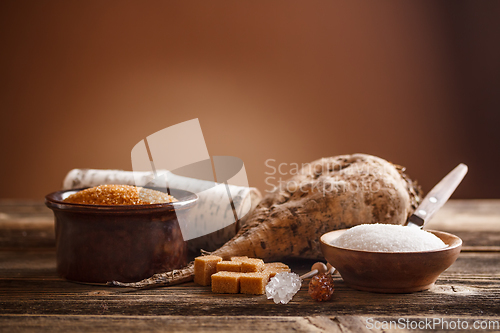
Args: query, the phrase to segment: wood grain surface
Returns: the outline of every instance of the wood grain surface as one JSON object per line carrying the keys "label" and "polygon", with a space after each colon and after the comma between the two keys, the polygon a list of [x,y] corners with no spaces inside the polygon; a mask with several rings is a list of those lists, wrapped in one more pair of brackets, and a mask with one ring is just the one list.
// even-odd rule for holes
{"label": "wood grain surface", "polygon": [[[75,283],[57,277],[52,213],[39,202],[0,201],[0,331],[37,331],[64,332],[76,329],[86,332],[97,331],[209,331],[232,332],[236,331],[363,332],[381,332],[382,329],[367,329],[367,320],[392,321],[401,318],[416,321],[431,318],[460,319],[471,325],[476,320],[500,321],[500,200],[457,200],[448,202],[429,224],[429,228],[455,233],[464,240],[464,250],[454,265],[442,274],[434,287],[427,291],[408,294],[378,294],[353,290],[346,286],[339,275],[335,275],[335,293],[331,302],[317,303],[307,295],[307,282],[288,305],[275,304],[264,296],[212,294],[209,288],[190,283],[177,286],[146,290],[132,290]],[[286,261],[296,273],[305,273],[313,262],[290,260]],[[406,330],[399,327],[382,330],[388,332]]]}

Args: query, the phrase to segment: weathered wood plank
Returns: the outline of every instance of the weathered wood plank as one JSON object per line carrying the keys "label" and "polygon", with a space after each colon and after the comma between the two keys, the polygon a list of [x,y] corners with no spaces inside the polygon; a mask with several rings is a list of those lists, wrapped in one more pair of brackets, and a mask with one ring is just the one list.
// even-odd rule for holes
{"label": "weathered wood plank", "polygon": [[143,295],[139,292],[125,296],[117,295],[77,297],[68,294],[50,297],[46,295],[33,294],[29,300],[26,295],[22,300],[13,298],[2,298],[0,305],[1,312],[6,314],[97,315],[101,314],[120,315],[172,315],[241,316],[248,315],[271,316],[313,316],[317,315],[330,316],[344,315],[407,316],[411,315],[426,316],[460,315],[473,317],[490,316],[498,316],[500,312],[498,308],[498,285],[493,288],[485,288],[476,284],[472,293],[470,284],[462,285],[456,284],[456,288],[448,288],[446,293],[439,294],[432,290],[410,295],[369,295],[365,293],[351,290],[338,281],[338,289],[332,301],[325,303],[317,303],[309,299],[306,291],[300,291],[293,301],[286,305],[276,305],[262,296],[228,295],[217,297],[209,297],[202,291],[191,288],[183,292],[177,290],[175,294],[170,290],[161,294]]}
{"label": "weathered wood plank", "polygon": [[54,249],[42,250],[38,249],[35,251],[0,251],[0,279],[7,278],[38,278],[55,277],[57,276],[56,269],[56,258]]}
{"label": "weathered wood plank", "polygon": [[46,207],[42,201],[27,201],[5,200],[0,200],[0,248],[40,248],[55,247],[54,217],[52,212]]}
{"label": "weathered wood plank", "polygon": [[109,331],[134,332],[168,331],[173,332],[181,331],[198,332],[280,332],[284,331],[305,332],[359,333],[368,332],[374,333],[387,332],[454,332],[458,331],[491,332],[500,331],[500,319],[493,317],[477,317],[455,316],[427,317],[405,316],[388,317],[336,316],[332,317],[320,316],[305,317],[295,316],[279,316],[275,317],[255,316],[228,316],[224,317],[202,316],[138,316],[104,315],[88,316],[70,315],[66,316],[40,315],[0,315],[0,330],[8,332],[22,331],[27,332],[61,332],[74,331],[76,327],[81,332]]}
{"label": "weathered wood plank", "polygon": [[0,212],[13,216],[31,216],[35,215],[52,216],[51,211],[45,205],[43,200],[22,200],[14,199],[16,200],[8,199],[0,199]]}
{"label": "weathered wood plank", "polygon": [[427,229],[441,230],[454,233],[460,231],[478,231],[495,232],[500,231],[500,200],[496,199],[482,199],[478,200],[451,200],[446,203],[442,209],[438,211],[432,219],[426,226]]}
{"label": "weathered wood plank", "polygon": [[[73,331],[77,327],[79,331],[86,332],[105,331],[136,332],[177,332],[181,331],[198,332],[274,332],[279,331],[314,332],[325,332],[327,331],[312,324],[308,319],[301,317],[265,317],[243,316],[239,317],[181,316],[110,316],[106,315],[90,316],[66,316],[62,317],[56,316],[22,316],[0,315],[0,326],[7,332],[22,330],[26,332],[34,331],[39,332],[64,332]],[[347,332],[339,330],[329,332]]]}
{"label": "weathered wood plank", "polygon": [[309,321],[310,325],[311,324],[318,329],[323,332],[340,332],[338,333],[345,332],[352,332],[346,328],[348,327],[343,327],[340,323],[333,318],[333,321],[331,318],[324,316],[310,316],[305,318]]}
{"label": "weathered wood plank", "polygon": [[[237,295],[220,295],[211,293],[210,288],[198,286],[193,283],[158,289],[134,291],[123,289],[73,283],[56,278],[54,253],[47,250],[47,253],[31,252],[13,252],[11,257],[4,252],[0,252],[0,312],[14,314],[53,314],[68,315],[79,314],[174,315],[201,315],[230,316],[252,315],[275,316],[312,316],[363,315],[370,314],[382,316],[399,315],[444,315],[448,314],[479,316],[500,314],[498,303],[500,296],[500,273],[497,268],[500,264],[500,253],[463,253],[454,265],[445,272],[431,290],[412,294],[377,294],[353,290],[346,286],[338,275],[334,278],[336,289],[333,300],[326,303],[317,303],[308,296],[306,283],[289,305],[277,305],[263,296]],[[311,262],[293,262],[291,268],[300,273],[306,271]]]}

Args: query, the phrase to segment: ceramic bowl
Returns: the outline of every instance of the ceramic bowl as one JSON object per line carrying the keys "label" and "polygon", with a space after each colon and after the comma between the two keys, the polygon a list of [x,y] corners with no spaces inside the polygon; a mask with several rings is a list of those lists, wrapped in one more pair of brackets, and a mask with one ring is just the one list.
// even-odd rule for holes
{"label": "ceramic bowl", "polygon": [[334,246],[330,243],[348,229],[343,229],[326,233],[320,237],[321,248],[326,260],[338,270],[344,281],[349,287],[360,290],[383,293],[409,293],[429,289],[435,282],[441,273],[453,264],[460,253],[462,241],[459,237],[445,232],[435,231],[429,231],[441,239],[448,246],[442,249],[419,252],[374,252],[348,249]]}
{"label": "ceramic bowl", "polygon": [[68,280],[91,283],[104,283],[111,281],[133,282],[149,277],[154,274],[179,268],[187,264],[187,245],[183,239],[177,216],[185,213],[196,204],[198,198],[196,194],[190,192],[172,189],[171,193],[179,202],[144,205],[100,205],[67,203],[63,201],[67,196],[83,189],[74,189],[48,194],[45,198],[46,205],[54,212],[55,220],[57,271],[60,276]]}

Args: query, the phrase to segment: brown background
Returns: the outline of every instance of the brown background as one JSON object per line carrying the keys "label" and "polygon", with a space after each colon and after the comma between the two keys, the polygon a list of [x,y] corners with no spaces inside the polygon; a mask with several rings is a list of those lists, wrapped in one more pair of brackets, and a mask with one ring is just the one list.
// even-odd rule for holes
{"label": "brown background", "polygon": [[73,168],[112,168],[131,169],[130,151],[137,142],[152,133],[185,120],[199,117],[210,154],[239,156],[244,161],[251,185],[266,191],[265,159],[275,159],[277,163],[304,163],[326,156],[358,152],[370,153],[406,166],[410,175],[418,179],[426,191],[459,162],[468,163],[470,172],[454,196],[462,198],[499,197],[500,181],[499,135],[500,107],[500,2],[446,1],[286,1],[0,1],[1,82],[0,97],[2,117],[0,128],[0,197],[41,199],[46,193],[59,189],[66,173]]}

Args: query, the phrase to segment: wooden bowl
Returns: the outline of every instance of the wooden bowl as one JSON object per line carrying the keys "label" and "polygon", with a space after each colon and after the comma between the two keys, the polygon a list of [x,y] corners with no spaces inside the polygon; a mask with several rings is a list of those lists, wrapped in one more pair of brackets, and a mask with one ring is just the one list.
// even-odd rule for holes
{"label": "wooden bowl", "polygon": [[187,264],[187,244],[183,239],[178,220],[178,214],[182,214],[195,205],[198,198],[196,194],[186,191],[171,189],[171,193],[178,202],[144,205],[100,205],[67,203],[62,200],[79,189],[55,192],[46,196],[45,203],[54,212],[55,220],[57,271],[60,276],[69,280],[90,283],[105,283],[109,281],[134,282],[150,277],[154,274],[180,268]]}
{"label": "wooden bowl", "polygon": [[448,247],[431,251],[415,252],[376,252],[348,249],[334,246],[330,243],[348,229],[343,229],[326,233],[320,237],[321,249],[327,261],[338,270],[344,281],[349,287],[360,290],[383,293],[409,293],[429,289],[435,282],[441,273],[454,263],[460,253],[462,241],[459,237],[445,232],[435,231],[429,231],[441,239]]}

